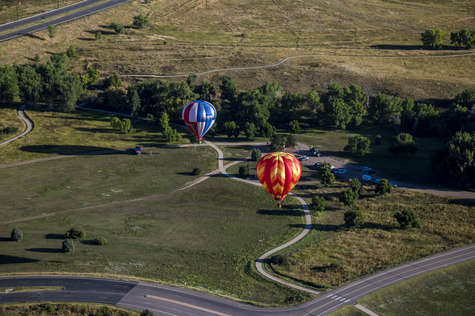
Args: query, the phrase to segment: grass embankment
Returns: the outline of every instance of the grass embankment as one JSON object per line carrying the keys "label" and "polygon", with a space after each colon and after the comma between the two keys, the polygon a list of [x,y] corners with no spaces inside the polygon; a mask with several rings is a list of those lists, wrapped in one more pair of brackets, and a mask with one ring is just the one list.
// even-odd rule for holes
{"label": "grass embankment", "polygon": [[[426,194],[414,193],[397,189],[391,195],[375,196],[371,188],[366,188],[356,206],[364,214],[365,222],[362,228],[345,229],[343,214],[347,209],[338,199],[338,195],[347,187],[344,183],[327,188],[318,188],[314,186],[298,187],[296,191],[309,198],[315,194],[326,198],[326,213],[322,216],[313,219],[313,231],[304,241],[283,252],[288,259],[289,264],[272,266],[277,272],[292,278],[304,281],[323,288],[333,288],[368,274],[449,249],[472,243],[475,238],[475,208],[466,201],[449,199]],[[414,211],[420,223],[420,228],[399,229],[399,225],[393,217],[393,213],[408,207]]]}
{"label": "grass embankment", "polygon": [[[289,239],[301,230],[297,225],[302,223],[302,218],[276,209],[275,201],[263,190],[256,190],[253,186],[218,177],[209,179],[190,189],[161,196],[155,200],[149,200],[100,206],[86,210],[12,225],[2,225],[4,241],[13,227],[19,227],[24,233],[24,240],[18,243],[5,241],[0,243],[1,262],[0,273],[60,271],[86,273],[104,273],[142,277],[179,285],[206,289],[214,293],[266,304],[287,304],[289,298],[297,292],[265,280],[254,272],[254,261],[259,255]],[[66,230],[75,225],[81,225],[87,233],[86,240],[76,244],[75,254],[60,253],[61,241]],[[91,245],[88,241],[97,235],[103,236],[109,241],[105,246]],[[50,206],[50,210],[61,207],[62,201],[55,198],[56,206]],[[100,192],[91,187],[89,191]],[[9,207],[10,213],[17,211]],[[31,211],[37,207],[30,206]],[[51,177],[43,181],[48,182]]]}
{"label": "grass embankment", "polygon": [[95,304],[91,303],[89,304],[67,303],[24,303],[22,304],[4,304],[0,305],[0,314],[3,316],[32,316],[55,315],[83,316],[96,315],[121,316],[138,316],[140,313],[108,305]]}
{"label": "grass embankment", "polygon": [[[28,115],[34,123],[34,129],[28,136],[3,147],[0,153],[0,164],[33,159],[57,155],[72,155],[87,152],[93,152],[109,150],[124,150],[139,145],[147,147],[146,152],[154,151],[153,147],[164,143],[158,128],[158,124],[153,122],[138,121],[134,123],[136,133],[122,134],[117,130],[111,128],[110,123],[112,116],[82,111],[76,111],[71,113],[48,112],[25,110]],[[187,138],[182,141],[187,143]]]}
{"label": "grass embankment", "polygon": [[0,293],[10,293],[29,292],[52,291],[57,291],[65,289],[63,288],[65,287],[55,286],[30,286],[28,287],[18,287],[4,288],[0,288]]}
{"label": "grass embankment", "polygon": [[[202,1],[168,1],[146,4],[136,1],[60,27],[55,37],[51,40],[45,31],[36,33],[32,38],[25,37],[2,44],[2,63],[24,63],[37,54],[45,60],[51,52],[64,52],[70,44],[77,47],[81,57],[76,60],[76,70],[81,70],[85,61],[97,65],[105,74],[120,70],[120,74],[185,74],[224,67],[267,64],[274,63],[286,56],[316,54],[320,56],[294,60],[277,68],[226,73],[233,76],[238,87],[245,89],[256,87],[267,81],[276,81],[288,90],[307,91],[311,88],[325,89],[330,82],[357,83],[372,93],[380,91],[392,91],[401,95],[424,99],[452,97],[461,90],[474,85],[474,56],[439,59],[430,56],[461,53],[455,50],[433,51],[420,48],[420,33],[429,28],[441,27],[446,33],[473,26],[473,1],[463,0],[448,2],[432,1],[390,2],[382,0],[371,1],[355,0],[345,3],[316,0],[296,3],[288,0],[282,1],[207,1],[208,6]],[[141,13],[149,16],[150,26],[142,30],[129,28],[122,34],[116,34],[107,26],[113,23],[132,25],[133,16]],[[223,72],[204,76],[216,82]],[[95,31],[102,31],[103,40],[94,41]]]}
{"label": "grass embankment", "polygon": [[[15,136],[19,134],[23,131],[24,127],[24,126],[20,118],[18,117],[16,109],[10,109],[0,108],[0,142]],[[7,127],[12,127],[17,129],[17,132],[13,134],[8,133],[10,134],[2,133],[1,130]],[[0,161],[2,161],[1,158]]]}
{"label": "grass embankment", "polygon": [[362,311],[358,310],[356,307],[352,306],[346,306],[333,312],[327,315],[330,316],[367,316],[367,314]]}
{"label": "grass embankment", "polygon": [[443,269],[431,272],[388,287],[360,299],[360,303],[380,315],[438,315],[442,316],[457,315],[474,315],[475,309],[473,302],[473,294],[475,290],[475,259],[467,262],[462,263]]}
{"label": "grass embankment", "polygon": [[59,2],[60,8],[83,0],[22,0],[18,6],[18,1],[14,0],[4,0],[0,5],[0,24],[11,22],[16,20],[32,16],[40,13],[45,12],[56,9]]}

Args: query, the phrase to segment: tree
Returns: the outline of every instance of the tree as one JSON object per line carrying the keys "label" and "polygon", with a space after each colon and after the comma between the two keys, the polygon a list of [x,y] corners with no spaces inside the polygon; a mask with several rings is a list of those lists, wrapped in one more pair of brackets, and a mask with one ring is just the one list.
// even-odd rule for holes
{"label": "tree", "polygon": [[445,35],[443,31],[439,29],[428,29],[421,33],[421,40],[423,44],[423,46],[428,48],[437,49],[442,47],[442,43]]}
{"label": "tree", "polygon": [[251,151],[251,160],[253,161],[257,161],[261,158],[262,154],[260,150],[255,148]]}
{"label": "tree", "polygon": [[[154,313],[147,309],[143,310],[140,314],[140,316],[154,316]],[[152,0],[146,0],[150,2]]]}
{"label": "tree", "polygon": [[348,211],[344,213],[344,219],[346,228],[347,227],[359,227],[364,224],[364,219],[363,215],[360,210],[351,210],[353,211]]}
{"label": "tree", "polygon": [[285,139],[286,141],[286,146],[289,147],[294,147],[296,144],[296,139],[294,135],[292,134],[288,134]]}
{"label": "tree", "polygon": [[353,137],[349,137],[348,140],[348,144],[344,147],[344,151],[354,153],[359,155],[362,156],[366,155],[369,151],[370,147],[370,142],[369,138],[362,136],[355,136]]}
{"label": "tree", "polygon": [[159,123],[160,131],[162,131],[162,133],[166,133],[165,132],[169,127],[169,117],[167,113],[165,112],[163,112],[160,117],[159,119]]}
{"label": "tree", "polygon": [[112,23],[111,25],[110,23],[110,28],[111,28],[118,34],[122,33],[124,30],[124,26],[122,24]]}
{"label": "tree", "polygon": [[331,167],[329,163],[323,162],[320,169],[321,177],[321,182],[324,186],[328,186],[334,184],[335,182],[335,177],[334,175],[331,171]]}
{"label": "tree", "polygon": [[289,124],[289,128],[292,134],[293,132],[294,134],[300,132],[301,129],[300,126],[299,122],[296,120],[292,120]]}
{"label": "tree", "polygon": [[381,179],[379,183],[376,184],[375,192],[380,195],[382,195],[393,192],[392,191],[392,186],[388,180],[386,179]]}
{"label": "tree", "polygon": [[50,38],[53,38],[55,36],[57,28],[57,26],[53,25],[49,25],[48,28],[48,34]]}
{"label": "tree", "polygon": [[263,126],[261,128],[261,135],[266,138],[271,139],[276,133],[276,128],[269,123],[270,122],[265,122]]}
{"label": "tree", "polygon": [[451,43],[457,46],[462,47],[469,49],[475,47],[475,30],[463,29],[457,32],[452,32],[450,35]]}
{"label": "tree", "polygon": [[239,128],[235,122],[233,121],[229,122],[225,122],[224,125],[224,129],[226,133],[229,138],[233,136],[238,137],[235,135],[239,135]]}
{"label": "tree", "polygon": [[271,138],[271,145],[273,150],[276,151],[282,151],[285,149],[286,143],[286,138],[284,135],[280,134],[274,134]]}
{"label": "tree", "polygon": [[352,178],[350,179],[349,180],[349,186],[351,190],[359,195],[361,192],[362,187],[362,183],[356,178]]}
{"label": "tree", "polygon": [[466,89],[464,90],[460,93],[455,96],[454,101],[457,104],[468,109],[473,109],[475,106],[475,88],[471,88],[473,89]]}
{"label": "tree", "polygon": [[420,227],[419,223],[414,212],[410,209],[405,209],[401,211],[403,212],[398,212],[394,214],[394,217],[398,222],[403,229],[407,228],[409,226],[416,228]]}
{"label": "tree", "polygon": [[66,253],[68,252],[73,253],[75,249],[75,245],[73,240],[71,239],[66,239],[62,241],[62,251]]}
{"label": "tree", "polygon": [[380,125],[385,125],[394,123],[394,121],[398,119],[402,110],[402,101],[400,98],[392,96],[382,93],[378,93],[373,99],[369,107],[368,112],[369,116],[375,124]]}
{"label": "tree", "polygon": [[71,45],[70,45],[67,50],[66,53],[69,58],[73,58],[78,56],[77,50],[75,46]]}
{"label": "tree", "polygon": [[257,130],[255,126],[252,122],[246,122],[245,124],[245,128],[244,132],[247,138],[251,140],[254,139],[255,136],[257,132]]}
{"label": "tree", "polygon": [[42,88],[41,75],[37,73],[33,67],[28,65],[24,65],[22,66],[17,66],[15,68],[18,80],[19,95],[24,103],[29,103],[34,104],[38,102],[41,98]]}
{"label": "tree", "polygon": [[83,228],[79,227],[72,227],[72,228],[68,230],[65,234],[65,238],[68,239],[83,239],[86,237],[86,233]]}
{"label": "tree", "polygon": [[212,83],[206,80],[203,80],[200,84],[195,86],[194,91],[195,93],[199,94],[199,98],[202,100],[210,101],[215,97],[216,93],[214,86]]}
{"label": "tree", "polygon": [[139,29],[141,29],[148,25],[149,23],[149,21],[148,16],[146,16],[142,14],[134,16],[133,21],[133,26]]}
{"label": "tree", "polygon": [[329,122],[330,125],[337,128],[345,129],[351,121],[352,119],[350,106],[346,103],[344,99],[332,96],[331,96],[328,101],[325,112],[326,111]]}
{"label": "tree", "polygon": [[122,83],[120,77],[117,73],[113,73],[111,76],[107,77],[104,81],[104,86],[106,89],[109,88],[113,87],[114,88],[118,88],[120,87]]}
{"label": "tree", "polygon": [[453,183],[463,187],[475,188],[475,132],[470,133],[460,131],[453,135],[446,144],[444,149],[438,154],[434,160],[435,170],[440,182]]}
{"label": "tree", "polygon": [[13,228],[11,232],[11,240],[14,241],[18,241],[16,242],[23,240],[23,233],[20,229],[16,228]]}
{"label": "tree", "polygon": [[139,112],[141,108],[141,102],[140,97],[136,89],[132,88],[133,89],[128,89],[128,101],[130,109],[130,113],[133,118],[137,118],[139,114]]}
{"label": "tree", "polygon": [[102,39],[102,32],[100,31],[96,31],[95,34],[95,40],[97,41]]}
{"label": "tree", "polygon": [[351,125],[355,127],[362,125],[363,120],[367,113],[366,104],[367,97],[363,90],[360,86],[352,84],[347,88],[345,90],[345,101],[349,106],[352,119],[351,120]]}
{"label": "tree", "polygon": [[354,205],[356,200],[359,198],[359,194],[351,189],[344,191],[341,193],[339,198],[341,202],[345,204],[347,206],[352,206]]}
{"label": "tree", "polygon": [[67,112],[71,112],[74,110],[78,100],[83,90],[83,86],[79,76],[68,76],[62,81],[58,82],[57,90],[58,94],[58,98],[59,104],[58,109]]}
{"label": "tree", "polygon": [[163,134],[165,139],[167,142],[168,143],[177,142],[181,141],[182,137],[181,135],[177,130],[170,127],[167,127]]}
{"label": "tree", "polygon": [[382,145],[383,141],[383,137],[379,134],[378,133],[375,137],[374,142],[375,145]]}
{"label": "tree", "polygon": [[312,197],[311,208],[314,213],[321,212],[323,212],[325,209],[325,200],[323,197],[317,196],[316,195]]}
{"label": "tree", "polygon": [[395,154],[408,153],[412,154],[416,153],[418,149],[414,139],[411,134],[407,133],[401,133],[399,134],[393,138],[393,142],[392,144],[388,149],[391,153]]}
{"label": "tree", "polygon": [[0,66],[0,102],[6,103],[10,103],[15,101],[15,99],[19,96],[20,90],[19,92],[18,80],[17,75],[13,67],[8,65],[3,65],[5,66]]}

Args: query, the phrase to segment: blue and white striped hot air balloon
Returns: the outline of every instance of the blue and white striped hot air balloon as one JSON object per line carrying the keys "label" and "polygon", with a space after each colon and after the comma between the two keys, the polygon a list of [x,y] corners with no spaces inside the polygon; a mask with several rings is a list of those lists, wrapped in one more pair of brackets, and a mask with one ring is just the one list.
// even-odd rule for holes
{"label": "blue and white striped hot air balloon", "polygon": [[200,142],[205,134],[210,130],[216,119],[217,114],[216,110],[212,104],[206,101],[198,100],[199,101],[194,101],[185,106],[182,112],[182,118],[187,126],[190,130],[196,137],[196,139]]}

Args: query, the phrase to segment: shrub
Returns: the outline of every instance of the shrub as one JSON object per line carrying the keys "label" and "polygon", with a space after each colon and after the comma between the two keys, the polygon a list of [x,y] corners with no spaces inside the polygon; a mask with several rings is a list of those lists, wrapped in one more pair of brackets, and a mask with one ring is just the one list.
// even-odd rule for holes
{"label": "shrub", "polygon": [[84,239],[86,236],[86,234],[83,228],[79,227],[73,227],[65,233],[65,238],[70,239]]}
{"label": "shrub", "polygon": [[140,314],[140,316],[154,316],[154,313],[147,309],[143,310]]}
{"label": "shrub", "polygon": [[334,184],[335,181],[335,177],[333,173],[331,173],[331,165],[328,163],[322,163],[321,167],[320,172],[321,181],[322,185],[326,186]]}
{"label": "shrub", "polygon": [[240,166],[239,169],[238,174],[239,172],[239,177],[244,178],[249,176],[249,168],[246,164],[246,166]]}
{"label": "shrub", "polygon": [[20,229],[16,228],[13,228],[12,232],[11,230],[11,240],[14,241],[18,241],[16,242],[23,240],[23,233]]}
{"label": "shrub", "polygon": [[167,142],[168,143],[177,142],[181,141],[182,137],[180,133],[175,129],[172,128],[168,126],[164,132],[163,130],[163,133],[164,137]]}
{"label": "shrub", "polygon": [[419,223],[413,211],[409,209],[405,209],[401,212],[398,212],[394,214],[394,218],[397,220],[401,227],[402,228],[407,228],[409,225],[413,227],[420,227]]}
{"label": "shrub", "polygon": [[246,122],[245,125],[244,133],[248,139],[253,140],[257,133],[257,129],[253,122]]}
{"label": "shrub", "polygon": [[364,224],[364,219],[362,214],[361,211],[357,210],[355,211],[348,211],[344,213],[344,219],[346,228],[347,227],[358,227]]}
{"label": "shrub", "polygon": [[359,196],[357,192],[355,192],[351,189],[350,189],[341,193],[340,198],[339,198],[341,202],[343,202],[346,206],[350,206],[354,205]]}
{"label": "shrub", "polygon": [[444,36],[445,35],[443,31],[439,29],[429,29],[421,33],[421,40],[423,44],[424,47],[433,48],[437,49],[442,47],[442,43]]}
{"label": "shrub", "polygon": [[120,87],[122,83],[120,77],[117,73],[115,73],[105,79],[103,84],[106,89],[113,87],[114,88],[118,88]]}
{"label": "shrub", "polygon": [[136,16],[134,16],[133,21],[133,26],[137,28],[141,29],[148,25],[149,23],[149,21],[148,16],[146,16],[142,14]]}
{"label": "shrub", "polygon": [[349,185],[351,190],[359,195],[361,193],[362,185],[360,181],[356,178],[352,178],[350,179],[349,180]]}
{"label": "shrub", "polygon": [[74,252],[75,248],[75,245],[73,240],[71,239],[66,239],[62,241],[62,251],[66,253],[67,252]]}
{"label": "shrub", "polygon": [[107,243],[107,242],[106,238],[105,238],[101,236],[97,236],[97,237],[93,239],[93,243],[96,245],[100,245],[100,246],[108,244]]}
{"label": "shrub", "polygon": [[199,175],[201,172],[202,171],[198,168],[194,168],[191,173],[193,175]]}
{"label": "shrub", "polygon": [[273,255],[275,256],[271,256],[269,260],[270,262],[270,263],[278,265],[287,265],[288,263],[287,257],[286,256],[278,255]]}
{"label": "shrub", "polygon": [[102,33],[101,31],[97,31],[96,33],[95,31],[95,40],[101,40],[102,38]]}
{"label": "shrub", "polygon": [[383,179],[378,183],[377,184],[375,190],[377,194],[383,195],[387,193],[391,193],[392,191],[392,186],[387,179]]}
{"label": "shrub", "polygon": [[48,28],[48,34],[50,38],[53,38],[55,36],[57,28],[55,25],[49,25]]}
{"label": "shrub", "polygon": [[412,135],[408,133],[401,133],[396,136],[393,139],[392,145],[390,146],[388,150],[393,154],[408,153],[412,154],[416,153],[418,149],[414,139]]}
{"label": "shrub", "polygon": [[292,120],[289,124],[289,129],[291,132],[292,133],[297,133],[301,130],[299,122],[296,120]]}
{"label": "shrub", "polygon": [[111,28],[118,34],[122,33],[124,30],[124,26],[121,24],[116,23],[112,23],[111,25],[110,23],[110,28]]}
{"label": "shrub", "polygon": [[67,56],[71,58],[79,56],[78,55],[77,50],[75,46],[71,45],[70,45],[67,50],[66,52]]}
{"label": "shrub", "polygon": [[2,129],[0,129],[0,134],[12,134],[18,132],[18,128],[17,127],[13,127],[10,126],[6,127]]}
{"label": "shrub", "polygon": [[258,149],[253,149],[251,152],[251,160],[253,161],[257,161],[261,158],[262,154],[262,152]]}
{"label": "shrub", "polygon": [[315,213],[319,212],[323,212],[325,209],[325,201],[323,197],[317,196],[313,196],[312,198],[311,207],[314,212]]}
{"label": "shrub", "polygon": [[370,147],[370,142],[369,138],[361,136],[355,136],[353,137],[349,137],[348,140],[348,144],[344,147],[344,151],[347,152],[358,154],[362,156],[366,155],[369,151]]}

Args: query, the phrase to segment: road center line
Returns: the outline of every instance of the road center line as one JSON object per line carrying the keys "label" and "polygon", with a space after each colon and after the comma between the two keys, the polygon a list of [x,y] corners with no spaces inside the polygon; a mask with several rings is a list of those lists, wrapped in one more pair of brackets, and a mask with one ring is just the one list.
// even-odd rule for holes
{"label": "road center line", "polygon": [[145,295],[146,298],[163,301],[183,306],[202,311],[210,313],[215,315],[222,316],[231,316],[231,315],[215,311],[209,309],[194,305],[174,300],[156,296],[150,295]]}

